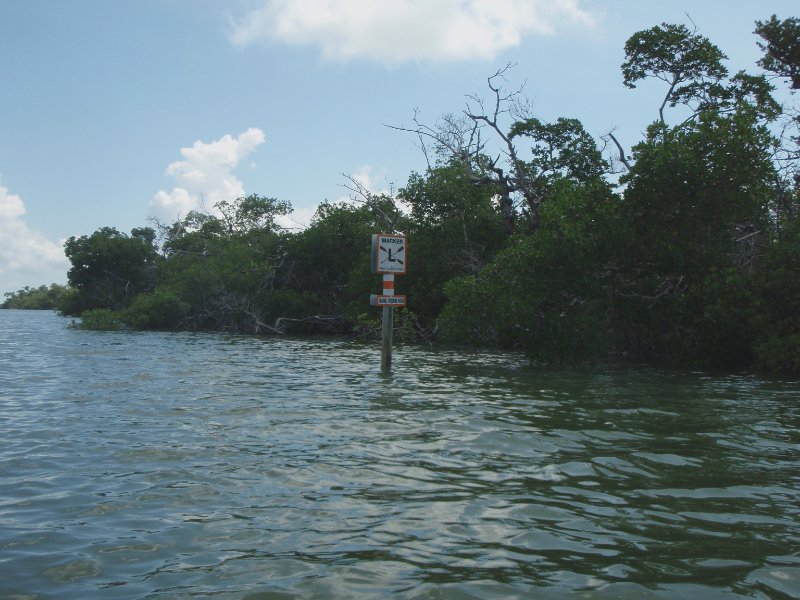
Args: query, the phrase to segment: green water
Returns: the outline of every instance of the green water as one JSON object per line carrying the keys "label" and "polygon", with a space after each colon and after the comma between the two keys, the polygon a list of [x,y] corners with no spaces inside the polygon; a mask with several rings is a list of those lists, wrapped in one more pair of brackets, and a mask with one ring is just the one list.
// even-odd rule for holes
{"label": "green water", "polygon": [[0,311],[0,599],[202,598],[259,600],[299,598],[800,598],[800,382],[746,376],[620,368],[558,369],[529,368],[521,356],[398,348],[392,376],[380,376],[378,346],[323,339],[270,339],[207,334],[73,332],[53,313]]}

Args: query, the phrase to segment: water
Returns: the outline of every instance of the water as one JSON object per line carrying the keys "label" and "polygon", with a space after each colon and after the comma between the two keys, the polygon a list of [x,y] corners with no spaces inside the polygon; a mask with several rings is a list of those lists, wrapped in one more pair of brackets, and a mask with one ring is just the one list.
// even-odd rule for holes
{"label": "water", "polygon": [[0,311],[0,599],[149,599],[202,598],[256,600],[302,598],[800,598],[800,386],[798,382],[646,369],[530,369],[520,356],[399,348],[391,377],[379,375],[379,347],[329,339],[278,339],[199,334],[81,332],[65,328],[66,320],[45,312]]}

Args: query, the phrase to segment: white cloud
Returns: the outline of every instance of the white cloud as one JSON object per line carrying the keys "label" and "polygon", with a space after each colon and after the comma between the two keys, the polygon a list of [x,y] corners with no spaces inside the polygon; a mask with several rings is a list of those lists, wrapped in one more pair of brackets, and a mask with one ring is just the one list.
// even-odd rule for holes
{"label": "white cloud", "polygon": [[493,59],[500,52],[519,45],[524,35],[550,35],[563,24],[593,25],[593,17],[580,6],[579,0],[264,0],[264,4],[234,24],[230,40],[237,45],[256,43],[279,43],[299,46],[318,45],[325,58],[335,60],[362,58],[388,63],[399,63],[409,61],[455,61],[477,59]]}
{"label": "white cloud", "polygon": [[356,170],[356,172],[351,175],[352,179],[365,190],[373,194],[390,194],[390,190],[378,183],[379,178],[384,178],[384,184],[386,183],[385,178],[385,171],[376,176],[373,172],[375,168],[371,165],[363,165]]}
{"label": "white cloud", "polygon": [[36,286],[65,280],[68,263],[63,251],[63,246],[46,238],[43,234],[30,229],[24,219],[26,212],[24,204],[20,196],[9,193],[8,189],[0,184],[0,285],[8,291],[15,291],[26,285]]}
{"label": "white cloud", "polygon": [[218,140],[209,143],[197,141],[190,147],[181,149],[182,160],[171,163],[166,170],[166,174],[174,178],[177,184],[171,191],[160,190],[150,201],[149,215],[168,222],[184,217],[191,210],[211,210],[215,203],[225,200],[230,201],[245,194],[242,182],[233,174],[233,170],[246,157],[265,140],[264,132],[257,128],[250,128],[235,138],[228,133]]}
{"label": "white cloud", "polygon": [[353,181],[348,181],[343,184],[343,194],[336,199],[333,203],[362,204],[364,200],[359,190],[374,195],[382,195],[393,196],[391,186],[387,180],[385,171],[381,171],[376,174],[372,165],[362,165],[346,177]]}
{"label": "white cloud", "polygon": [[292,231],[303,230],[310,226],[317,209],[316,205],[315,207],[306,207],[296,208],[288,215],[279,215],[275,220],[279,226],[287,230]]}

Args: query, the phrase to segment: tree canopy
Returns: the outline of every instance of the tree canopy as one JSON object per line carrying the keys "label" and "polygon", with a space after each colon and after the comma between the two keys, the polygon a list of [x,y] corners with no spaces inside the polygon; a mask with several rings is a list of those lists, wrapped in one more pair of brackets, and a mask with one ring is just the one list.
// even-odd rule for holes
{"label": "tree canopy", "polygon": [[[368,306],[368,295],[379,290],[380,278],[369,271],[370,233],[405,232],[413,267],[397,283],[410,302],[400,314],[404,337],[523,350],[537,361],[627,360],[800,372],[800,196],[795,136],[780,136],[785,119],[797,124],[793,106],[781,106],[772,93],[780,82],[798,88],[798,20],[772,18],[756,23],[764,73],[729,72],[725,53],[694,28],[666,23],[634,33],[625,44],[620,83],[634,89],[647,79],[662,83],[664,92],[642,137],[627,151],[615,137],[596,139],[571,115],[547,121],[536,116],[520,90],[507,89],[512,67],[501,68],[487,79],[487,96],[470,95],[465,109],[426,125],[415,113],[413,125],[394,127],[421,140],[428,168],[412,175],[396,194],[374,193],[349,178],[353,202],[321,204],[309,228],[291,232],[282,230],[275,219],[290,212],[290,203],[256,194],[217,204],[211,212],[190,212],[182,220],[123,233],[109,227],[66,241],[70,287],[59,303],[64,313],[82,315],[89,326],[116,324],[140,328],[225,330],[268,334],[312,332],[365,333],[375,329],[377,313]],[[625,171],[620,174],[603,142],[613,139]]]}

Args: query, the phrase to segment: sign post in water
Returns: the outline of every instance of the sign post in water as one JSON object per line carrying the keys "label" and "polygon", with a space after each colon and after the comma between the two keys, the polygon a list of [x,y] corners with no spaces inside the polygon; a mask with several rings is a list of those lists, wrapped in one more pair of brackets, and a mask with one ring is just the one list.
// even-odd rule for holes
{"label": "sign post in water", "polygon": [[377,233],[372,235],[371,269],[373,273],[383,274],[383,293],[379,295],[372,294],[369,302],[373,305],[382,307],[382,341],[381,368],[384,373],[391,370],[392,355],[393,307],[401,307],[406,305],[406,297],[402,295],[396,296],[394,292],[394,275],[407,273],[407,238],[403,235]]}

